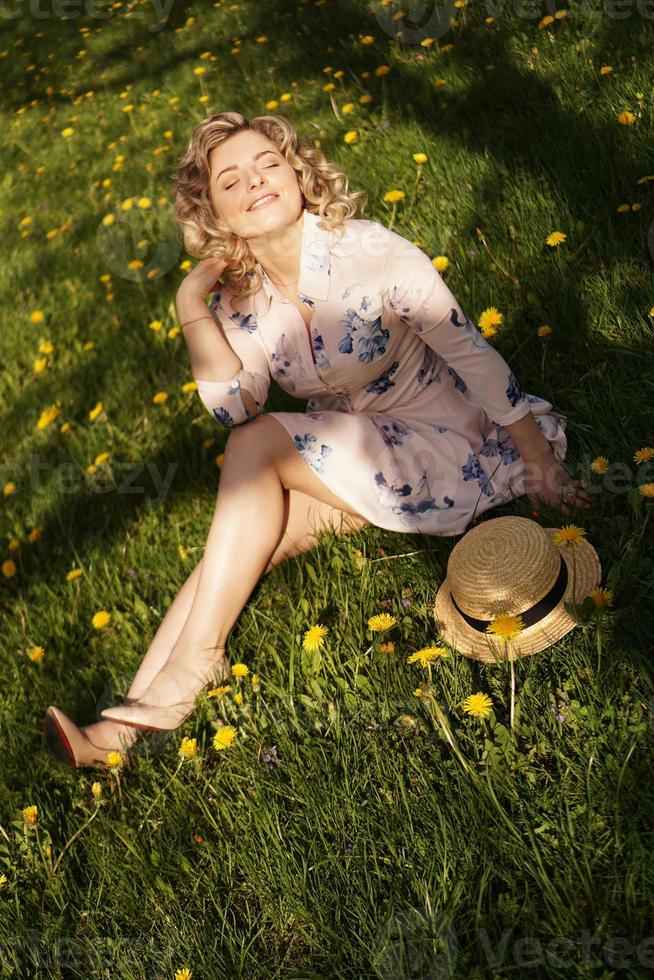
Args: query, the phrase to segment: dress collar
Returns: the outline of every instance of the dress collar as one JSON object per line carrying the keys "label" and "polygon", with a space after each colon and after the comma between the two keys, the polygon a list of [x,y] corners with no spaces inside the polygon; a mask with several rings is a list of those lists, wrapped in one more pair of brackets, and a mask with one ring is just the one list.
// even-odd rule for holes
{"label": "dress collar", "polygon": [[[327,299],[329,286],[331,232],[318,227],[320,216],[309,211],[305,208],[303,212],[303,224],[300,263],[300,274],[298,284],[298,292],[309,298],[323,300]],[[289,302],[272,282],[263,267],[259,264],[263,277],[261,296],[257,296],[256,313],[263,316],[270,307],[273,298],[278,298],[285,302]]]}

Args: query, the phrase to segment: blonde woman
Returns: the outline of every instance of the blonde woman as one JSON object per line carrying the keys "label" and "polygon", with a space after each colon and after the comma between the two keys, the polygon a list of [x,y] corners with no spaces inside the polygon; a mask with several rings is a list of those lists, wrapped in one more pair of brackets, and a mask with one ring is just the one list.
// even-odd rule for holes
{"label": "blonde woman", "polygon": [[[563,419],[545,399],[524,392],[508,365],[467,316],[427,256],[415,245],[377,221],[354,217],[367,201],[366,192],[348,192],[348,178],[318,150],[299,138],[290,120],[276,114],[252,118],[226,111],[201,122],[194,131],[176,173],[176,211],[188,252],[201,260],[179,287],[176,304],[200,398],[217,423],[229,429],[214,513],[203,556],[182,587],[156,633],[122,705],[103,710],[103,720],[80,729],[54,706],[47,711],[46,734],[53,752],[73,766],[103,763],[111,750],[127,750],[142,731],[176,729],[192,711],[198,693],[228,676],[227,638],[258,580],[279,563],[314,546],[322,529],[344,534],[372,523],[398,532],[461,535],[475,515],[524,493],[569,515],[571,506],[589,507],[590,496],[562,465],[567,445]],[[271,376],[286,392],[308,401],[305,412],[264,412]]]}

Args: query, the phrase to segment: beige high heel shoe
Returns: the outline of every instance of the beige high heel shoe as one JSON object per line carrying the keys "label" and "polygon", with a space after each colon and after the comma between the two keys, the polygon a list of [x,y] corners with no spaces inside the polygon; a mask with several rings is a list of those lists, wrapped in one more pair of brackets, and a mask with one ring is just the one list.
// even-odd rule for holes
{"label": "beige high heel shoe", "polygon": [[[126,730],[113,737],[110,745],[102,745],[92,739],[83,727],[79,727],[62,711],[54,706],[49,706],[46,712],[44,723],[44,732],[46,743],[55,757],[73,769],[106,765],[109,753],[119,751],[124,757],[129,748],[142,736],[134,731]],[[97,739],[97,730],[95,726],[103,723],[97,723],[85,727],[92,730]]]}
{"label": "beige high heel shoe", "polygon": [[[130,703],[104,709],[101,713],[103,718],[146,731],[170,731],[178,728],[193,711],[197,697],[205,688],[225,680],[229,675],[229,665],[225,655],[208,661],[199,658],[197,654],[187,654],[185,658],[177,658],[172,669],[169,665],[164,665],[141,697]],[[171,688],[183,694],[181,699],[168,705],[156,703],[167,689],[169,695]],[[226,647],[215,647],[224,651]]]}

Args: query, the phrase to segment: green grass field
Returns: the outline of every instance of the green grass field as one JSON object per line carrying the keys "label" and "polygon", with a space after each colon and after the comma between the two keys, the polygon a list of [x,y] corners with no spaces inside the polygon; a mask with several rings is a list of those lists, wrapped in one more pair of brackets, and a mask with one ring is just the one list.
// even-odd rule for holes
{"label": "green grass field", "polygon": [[[642,977],[654,971],[652,602],[654,219],[651,17],[645,8],[584,3],[561,9],[458,2],[448,27],[430,21],[419,41],[408,7],[339,0],[172,4],[161,21],[152,3],[3,5],[0,27],[2,86],[0,431],[2,436],[0,899],[0,976],[71,978],[403,978]],[[546,527],[580,526],[598,551],[612,601],[552,648],[515,662],[512,727],[510,664],[484,665],[452,652],[423,667],[408,657],[440,643],[431,608],[455,538],[392,533],[372,526],[345,538],[323,535],[316,549],[281,565],[258,583],[229,640],[228,656],[249,669],[221,697],[205,697],[179,731],[143,740],[123,768],[71,771],[53,759],[43,741],[43,712],[54,703],[83,725],[122,697],[164,613],[200,556],[210,523],[226,437],[188,386],[192,374],[174,308],[175,291],[194,260],[185,253],[171,214],[174,168],[197,121],[228,108],[253,116],[281,112],[370,195],[366,216],[392,226],[442,263],[444,279],[473,318],[496,323],[493,341],[526,390],[549,399],[568,419],[568,467],[594,491],[594,507],[571,519],[521,498],[484,516],[532,516]],[[465,712],[464,699],[479,692],[492,701],[485,718]],[[269,409],[304,410],[272,382]],[[328,630],[316,650],[305,649],[304,634],[319,624]],[[212,739],[227,724],[237,735],[223,750]],[[392,628],[373,633],[367,621],[386,612]],[[183,737],[197,739],[195,756],[179,756]],[[405,192],[396,206],[384,199],[392,189]],[[428,155],[419,175],[414,154]]]}

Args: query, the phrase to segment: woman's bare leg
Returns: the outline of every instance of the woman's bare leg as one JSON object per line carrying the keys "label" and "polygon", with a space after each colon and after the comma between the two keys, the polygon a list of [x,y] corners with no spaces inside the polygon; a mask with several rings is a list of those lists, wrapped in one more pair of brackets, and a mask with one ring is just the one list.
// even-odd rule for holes
{"label": "woman's bare leg", "polygon": [[[284,560],[307,551],[314,547],[322,530],[329,530],[338,535],[360,529],[370,523],[361,517],[299,490],[283,488],[283,531],[273,554],[263,572],[264,576]],[[140,665],[125,700],[131,701],[139,699],[168,658],[179,639],[192,608],[202,570],[203,559],[200,560],[185,581],[165,615]],[[111,746],[119,735],[130,743],[137,737],[137,729],[105,719],[85,729],[94,740]]]}
{"label": "woman's bare leg", "polygon": [[[298,490],[284,490],[284,529],[276,548],[263,573],[264,576],[284,560],[310,550],[317,542],[317,531],[330,530],[337,534],[347,533],[361,528],[368,523],[365,519],[353,515]],[[202,568],[203,558],[201,558],[183,584],[165,615],[139,667],[126,696],[128,700],[137,700],[148,687],[152,679],[164,664],[178,640],[191,611]]]}
{"label": "woman's bare leg", "polygon": [[102,714],[114,720],[144,723],[147,717],[156,727],[156,706],[162,706],[161,723],[165,728],[183,713],[172,705],[184,705],[209,682],[223,679],[228,669],[224,652],[229,633],[258,580],[268,567],[284,532],[284,489],[297,489],[350,514],[347,505],[332,493],[307,464],[283,426],[270,416],[262,416],[230,434],[225,453],[214,516],[205,547],[199,578],[190,611],[167,661],[141,696],[137,710],[127,705],[105,710]]}

